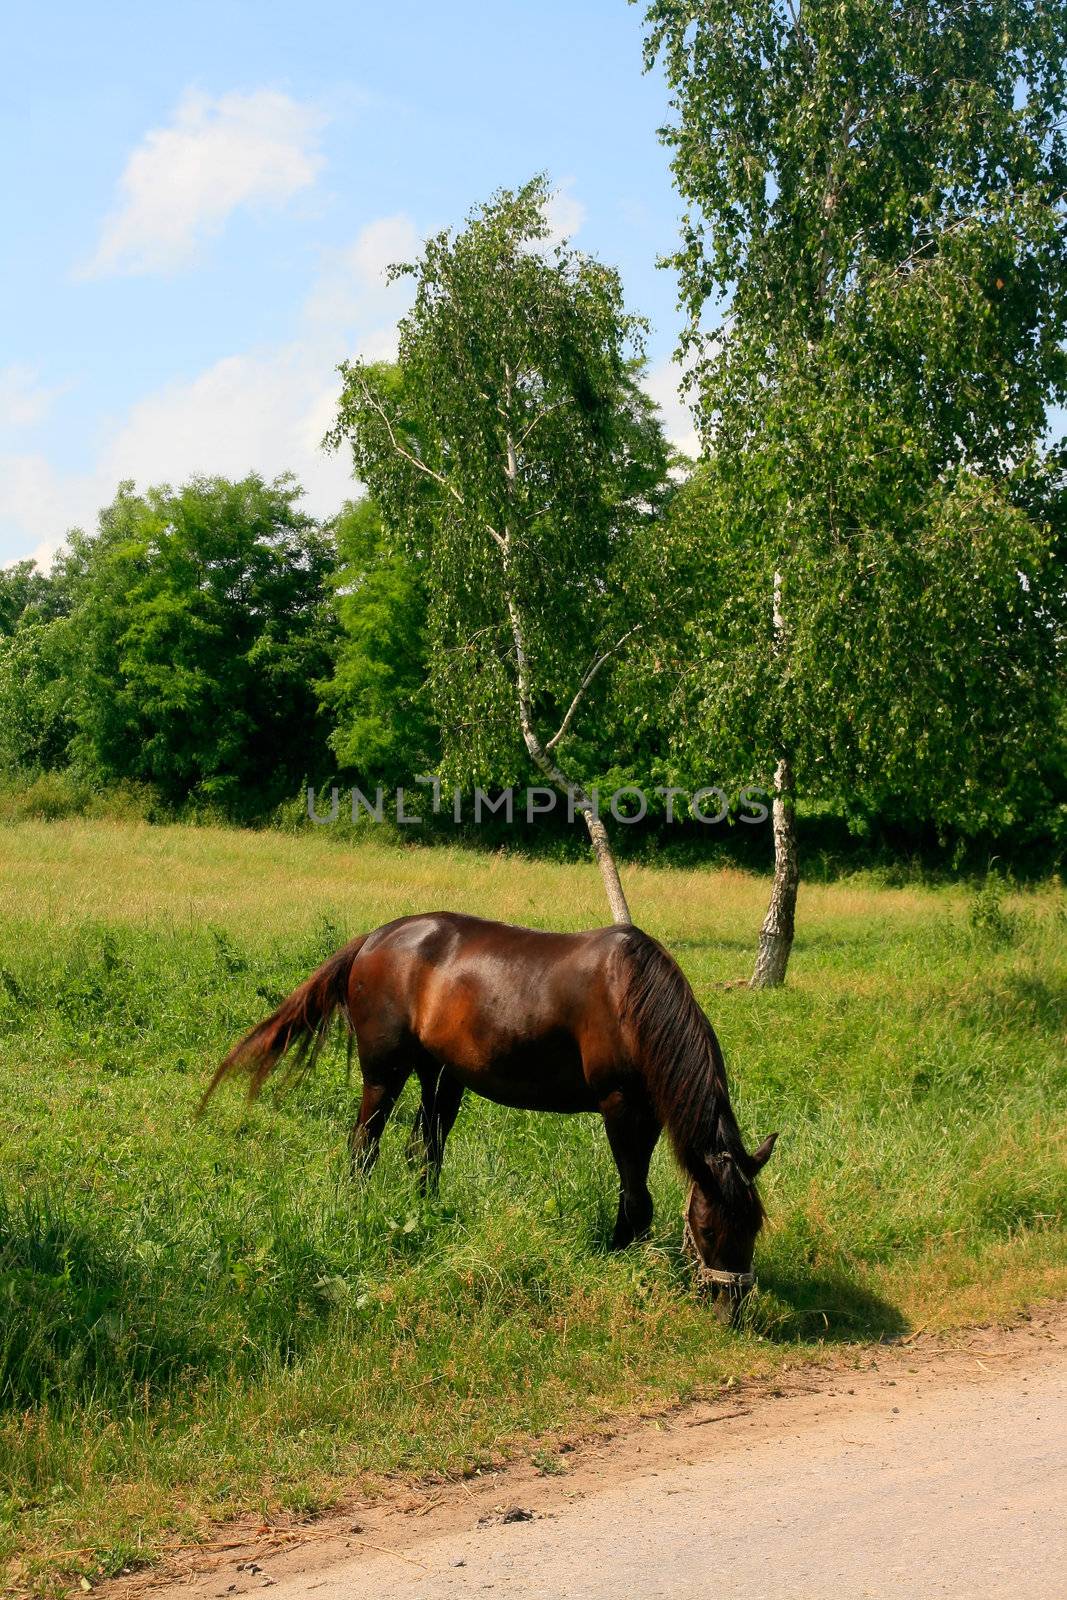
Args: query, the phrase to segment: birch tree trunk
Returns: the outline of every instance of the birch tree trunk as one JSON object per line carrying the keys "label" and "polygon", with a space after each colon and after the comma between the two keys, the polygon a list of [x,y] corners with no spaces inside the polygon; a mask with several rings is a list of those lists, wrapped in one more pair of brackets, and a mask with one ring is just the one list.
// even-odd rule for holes
{"label": "birch tree trunk", "polygon": [[617,924],[630,924],[632,920],[605,825],[599,817],[594,815],[591,804],[583,813],[597,863],[601,872],[613,920]]}
{"label": "birch tree trunk", "polygon": [[[779,986],[783,983],[794,938],[796,901],[799,881],[799,864],[794,802],[794,779],[790,760],[784,755],[777,761],[772,806],[772,824],[774,844],[774,874],[769,905],[761,928],[756,963],[749,987],[756,989]],[[775,651],[781,663],[787,646],[786,627],[782,604],[782,574],[776,570],[773,579],[773,623]]]}
{"label": "birch tree trunk", "polygon": [[771,897],[760,933],[756,963],[749,987],[756,989],[779,986],[783,983],[794,938],[796,905],[799,879],[799,862],[793,798],[793,776],[790,762],[783,757],[776,766],[772,814],[775,860]]}
{"label": "birch tree trunk", "polygon": [[513,594],[508,591],[507,604],[515,648],[519,719],[525,745],[535,766],[559,792],[573,797],[574,809],[582,811],[596,861],[601,873],[613,921],[617,924],[630,924],[632,920],[606,829],[589,798],[580,786],[570,782],[550,752],[565,731],[578,699],[593,675],[588,673],[558,733],[545,744],[534,727],[528,665],[520,610]]}
{"label": "birch tree trunk", "polygon": [[[583,814],[595,858],[601,873],[613,921],[617,924],[631,924],[632,920],[606,829],[594,807],[579,785],[572,784],[559,767],[551,752],[563,737],[586,690],[599,669],[614,651],[607,651],[584,676],[557,733],[546,742],[540,737],[534,725],[530,668],[518,599],[512,584],[510,525],[499,532],[490,530],[502,556],[505,597],[516,656],[516,683],[520,726],[529,755],[537,768],[558,791],[573,797],[574,807]],[[510,431],[505,442],[506,457],[504,472],[510,498],[514,494],[518,479],[517,453]],[[512,375],[505,367],[505,397],[510,404]]]}

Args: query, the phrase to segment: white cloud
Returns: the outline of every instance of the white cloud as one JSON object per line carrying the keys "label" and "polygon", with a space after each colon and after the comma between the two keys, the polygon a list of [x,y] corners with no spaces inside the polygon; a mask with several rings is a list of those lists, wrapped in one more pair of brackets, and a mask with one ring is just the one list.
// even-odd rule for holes
{"label": "white cloud", "polygon": [[403,213],[376,220],[363,229],[348,253],[348,259],[356,275],[364,285],[384,285],[387,269],[395,263],[412,261],[419,252],[420,238],[412,220]]}
{"label": "white cloud", "polygon": [[233,211],[244,205],[281,205],[314,183],[323,163],[317,141],[325,121],[322,112],[276,91],[260,90],[245,94],[235,92],[212,98],[196,90],[185,93],[170,124],[150,131],[129,158],[120,180],[117,204],[104,223],[95,255],[84,269],[86,277],[170,271],[190,261],[202,239],[218,231]]}
{"label": "white cloud", "polygon": [[397,214],[369,223],[347,248],[328,253],[323,260],[318,280],[305,304],[304,315],[308,323],[335,330],[347,330],[356,320],[365,322],[373,307],[384,316],[405,296],[402,285],[389,285],[386,280],[386,269],[394,263],[411,260],[419,254],[421,240],[413,222],[405,214]]}
{"label": "white cloud", "polygon": [[328,514],[352,493],[351,469],[341,455],[326,454],[318,448],[335,406],[338,389],[329,360],[318,361],[309,347],[296,343],[223,358],[189,381],[173,383],[137,403],[108,445],[103,464],[104,475],[111,484],[132,476],[142,485],[166,481],[176,485],[197,473],[238,478],[255,469],[269,479],[284,470],[294,470],[307,492],[306,507],[317,514]]}
{"label": "white cloud", "polygon": [[240,477],[255,469],[267,478],[292,470],[307,491],[303,505],[314,515],[329,515],[356,492],[348,453],[324,453],[320,441],[333,422],[339,390],[338,362],[358,352],[370,360],[390,359],[396,351],[396,324],[410,297],[408,281],[386,286],[382,273],[390,261],[418,253],[418,237],[411,219],[395,215],[370,223],[347,248],[328,254],[303,307],[297,335],[285,343],[226,355],[190,379],[172,382],[138,400],[110,432],[90,470],[79,473],[58,472],[43,455],[13,453],[0,460],[0,562],[33,552],[46,566],[69,526],[95,527],[97,509],[111,500],[120,481],[131,477],[141,487],[164,481],[177,485],[196,473]]}
{"label": "white cloud", "polygon": [[355,491],[347,452],[325,453],[321,440],[333,421],[339,392],[338,362],[357,352],[371,360],[390,359],[396,351],[396,323],[411,294],[406,282],[386,284],[385,269],[392,261],[416,255],[420,243],[413,222],[403,214],[375,220],[363,229],[349,247],[328,254],[304,304],[299,335],[287,343],[223,357],[190,381],[173,383],[139,401],[108,445],[103,469],[110,481],[134,475],[140,483],[181,481],[196,472],[238,477],[253,469],[270,478],[285,469],[294,471],[307,492],[304,504],[315,515],[328,515]]}
{"label": "white cloud", "polygon": [[0,457],[0,528],[5,535],[0,557],[4,564],[31,556],[47,569],[66,532],[72,526],[93,526],[96,508],[114,493],[115,484],[108,489],[103,475],[96,473],[61,473],[43,455],[35,453],[12,453]]}
{"label": "white cloud", "polygon": [[667,438],[676,449],[695,459],[700,454],[700,441],[688,406],[679,392],[685,373],[683,367],[672,358],[666,358],[649,370],[644,381],[644,387],[659,408]]}
{"label": "white cloud", "polygon": [[28,427],[40,422],[48,412],[54,399],[63,391],[63,386],[48,388],[40,384],[37,372],[26,365],[14,363],[0,368],[0,428]]}
{"label": "white cloud", "polygon": [[397,360],[399,347],[398,328],[394,323],[370,331],[360,342],[360,354],[366,362],[389,362]]}
{"label": "white cloud", "polygon": [[552,249],[568,241],[583,226],[587,213],[587,207],[569,191],[574,183],[573,177],[562,180],[560,185],[551,195],[544,207],[544,217],[549,229],[548,236],[541,245],[541,249]]}

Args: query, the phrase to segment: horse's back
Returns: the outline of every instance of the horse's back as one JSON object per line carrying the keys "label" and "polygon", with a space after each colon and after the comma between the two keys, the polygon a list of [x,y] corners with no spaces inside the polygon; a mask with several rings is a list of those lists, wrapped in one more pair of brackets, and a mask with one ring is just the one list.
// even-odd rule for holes
{"label": "horse's back", "polygon": [[558,933],[520,927],[450,912],[433,912],[388,923],[369,937],[352,969],[350,1011],[361,1056],[380,1048],[403,1049],[403,1038],[479,1092],[509,1104],[571,1110],[590,1109],[598,1100],[584,1067],[591,1061],[614,1059],[620,1052],[618,982],[627,929],[611,927],[576,933]]}

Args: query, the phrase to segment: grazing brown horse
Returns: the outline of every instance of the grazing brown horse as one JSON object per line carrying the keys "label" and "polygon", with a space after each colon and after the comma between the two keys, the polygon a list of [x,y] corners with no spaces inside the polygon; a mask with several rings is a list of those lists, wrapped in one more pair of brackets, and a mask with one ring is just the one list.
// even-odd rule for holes
{"label": "grazing brown horse", "polygon": [[399,919],[346,944],[236,1045],[219,1067],[201,1105],[228,1074],[247,1072],[253,1097],[290,1048],[297,1070],[313,1065],[334,1014],[340,1011],[357,1046],[363,1080],[362,1104],[349,1141],[355,1169],[373,1164],[385,1124],[409,1075],[416,1073],[423,1093],[416,1124],[426,1181],[435,1183],[465,1088],[505,1105],[540,1111],[601,1113],[620,1178],[620,1198],[612,1245],[621,1248],[648,1231],[654,1210],[646,1179],[653,1150],[663,1127],[692,1183],[685,1220],[703,1282],[738,1297],[750,1285],[753,1248],[764,1215],[754,1182],[774,1146],[773,1134],[752,1155],[746,1152],[732,1111],[720,1045],[680,968],[659,943],[635,927],[618,925],[570,935],[536,931],[453,913],[432,913]]}

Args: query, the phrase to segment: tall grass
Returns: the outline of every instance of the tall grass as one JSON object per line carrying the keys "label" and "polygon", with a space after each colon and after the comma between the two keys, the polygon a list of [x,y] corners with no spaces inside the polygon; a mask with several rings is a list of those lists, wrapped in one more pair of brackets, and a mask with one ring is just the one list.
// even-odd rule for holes
{"label": "tall grass", "polygon": [[594,1119],[527,1116],[468,1099],[450,1143],[440,1197],[421,1199],[402,1155],[414,1101],[401,1103],[374,1177],[353,1189],[346,1177],[345,1138],[358,1098],[338,1050],[297,1094],[252,1106],[222,1093],[199,1125],[192,1115],[206,1076],[226,1046],[347,935],[407,911],[445,905],[543,926],[584,927],[604,920],[592,869],[366,843],[347,851],[310,837],[70,821],[0,830],[0,1550],[10,1584],[62,1588],[64,1574],[110,1572],[237,1509],[320,1506],[353,1478],[466,1469],[536,1434],[570,1431],[618,1409],[660,1403],[837,1343],[896,1336],[913,1322],[981,1318],[1067,1287],[1063,1233],[1067,917],[1058,885],[1020,895],[884,887],[865,879],[805,890],[790,986],[772,995],[718,987],[745,972],[767,885],[742,873],[632,871],[627,882],[636,916],[676,952],[723,1039],[740,1119],[749,1141],[784,1130],[763,1184],[770,1220],[756,1257],[761,1287],[740,1333],[721,1330],[692,1297],[680,1249],[681,1184],[663,1149],[652,1168],[658,1216],[650,1243],[615,1257],[608,1252],[616,1177]]}

